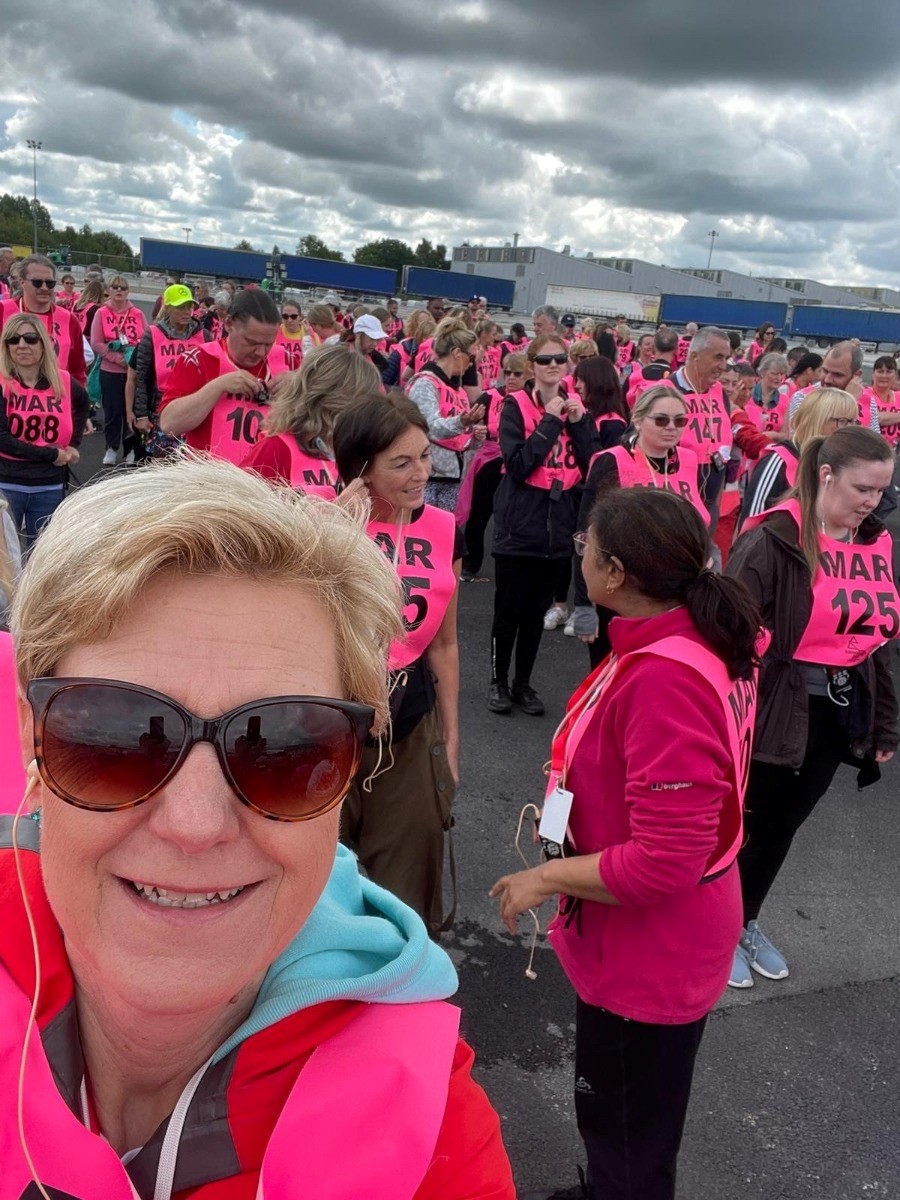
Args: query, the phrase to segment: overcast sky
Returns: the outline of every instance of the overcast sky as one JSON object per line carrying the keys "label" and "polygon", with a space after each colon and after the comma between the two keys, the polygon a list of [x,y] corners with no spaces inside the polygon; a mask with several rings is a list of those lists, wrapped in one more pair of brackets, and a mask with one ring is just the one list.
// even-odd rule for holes
{"label": "overcast sky", "polygon": [[37,4],[32,0],[3,0],[0,27],[0,190],[32,194],[32,163],[25,139],[41,139],[37,186],[56,223],[112,228],[137,247],[140,234],[180,239],[189,225],[192,240],[231,246],[244,236],[257,246],[292,248],[309,231],[344,251],[378,236],[502,244],[517,230],[522,241],[602,255],[632,255],[678,266],[706,266],[710,229],[719,230],[713,264],[764,274],[813,276],[827,281],[900,285],[900,2],[893,0],[763,0],[731,5],[708,0],[559,0],[559,4],[519,0],[166,0]]}

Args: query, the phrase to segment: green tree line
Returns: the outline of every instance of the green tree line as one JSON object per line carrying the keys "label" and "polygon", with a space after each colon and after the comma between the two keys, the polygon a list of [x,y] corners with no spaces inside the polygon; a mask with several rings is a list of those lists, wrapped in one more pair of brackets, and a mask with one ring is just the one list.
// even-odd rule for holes
{"label": "green tree line", "polygon": [[[401,240],[390,238],[381,238],[358,247],[352,254],[353,263],[390,268],[396,270],[399,280],[403,266],[413,265],[445,270],[451,269],[446,246],[442,244],[434,245],[427,239],[422,239],[415,248]],[[342,251],[332,249],[320,238],[309,233],[298,240],[295,253],[299,255],[341,262],[347,261]],[[257,249],[243,238],[234,248],[240,250],[252,250]]]}
{"label": "green tree line", "polygon": [[4,194],[0,198],[0,244],[32,246],[35,210],[37,214],[38,249],[43,253],[57,250],[62,246],[68,246],[72,253],[73,261],[83,263],[101,258],[103,265],[112,269],[133,270],[134,252],[128,243],[118,235],[108,230],[94,231],[85,223],[79,230],[70,225],[60,228],[55,226],[50,213],[39,201],[35,207],[33,201],[24,196]]}

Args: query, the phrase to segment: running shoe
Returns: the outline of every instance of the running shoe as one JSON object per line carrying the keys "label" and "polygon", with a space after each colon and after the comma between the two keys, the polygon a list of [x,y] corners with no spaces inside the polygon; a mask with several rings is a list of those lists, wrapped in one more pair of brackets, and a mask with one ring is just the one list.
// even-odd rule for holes
{"label": "running shoe", "polygon": [[740,989],[747,989],[754,986],[754,981],[747,952],[744,947],[743,942],[746,931],[742,931],[741,939],[735,949],[733,963],[728,983],[729,987]]}
{"label": "running shoe", "polygon": [[551,631],[556,629],[565,624],[568,616],[567,610],[565,606],[561,607],[554,603],[547,611],[544,617],[543,624],[544,631]]}
{"label": "running shoe", "polygon": [[789,976],[789,967],[782,954],[762,932],[759,927],[758,921],[749,921],[741,940],[741,945],[746,949],[750,965],[755,972],[770,980],[780,980]]}
{"label": "running shoe", "polygon": [[102,466],[115,466],[117,462],[117,451],[114,449],[108,448],[105,453],[102,460]]}
{"label": "running shoe", "polygon": [[568,618],[564,627],[564,635],[568,637],[576,637],[575,622],[575,613],[573,612]]}
{"label": "running shoe", "polygon": [[488,706],[489,710],[494,713],[504,715],[512,712],[512,700],[508,685],[502,682],[492,681],[490,687]]}
{"label": "running shoe", "polygon": [[534,689],[528,685],[521,686],[514,683],[510,694],[513,703],[517,705],[528,715],[541,716],[545,711],[545,706]]}

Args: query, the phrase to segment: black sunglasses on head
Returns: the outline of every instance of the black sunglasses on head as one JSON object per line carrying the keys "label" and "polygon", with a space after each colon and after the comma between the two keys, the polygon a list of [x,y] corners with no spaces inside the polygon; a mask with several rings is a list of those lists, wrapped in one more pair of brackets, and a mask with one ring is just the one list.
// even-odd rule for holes
{"label": "black sunglasses on head", "polygon": [[30,680],[26,693],[33,712],[35,759],[43,782],[59,798],[77,807],[102,812],[137,807],[165,786],[177,773],[197,741],[213,744],[225,780],[240,803],[269,819],[288,822],[309,820],[330,811],[343,799],[358,768],[364,743],[375,716],[372,706],[339,699],[311,696],[270,696],[237,707],[214,718],[201,718],[165,694],[139,685],[106,679],[45,677]]}

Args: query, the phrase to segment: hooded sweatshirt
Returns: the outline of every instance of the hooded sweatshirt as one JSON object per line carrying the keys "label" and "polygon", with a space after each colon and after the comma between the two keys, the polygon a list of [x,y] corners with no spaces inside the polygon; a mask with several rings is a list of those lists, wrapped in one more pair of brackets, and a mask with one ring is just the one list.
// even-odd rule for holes
{"label": "hooded sweatshirt", "polygon": [[[273,1129],[298,1076],[318,1047],[348,1026],[372,1004],[400,1006],[445,999],[457,990],[456,973],[446,954],[428,939],[423,923],[401,901],[361,876],[354,855],[338,846],[331,877],[306,924],[268,970],[247,1020],[217,1049],[187,1109],[177,1142],[177,1158],[171,1196],[176,1200],[252,1200],[256,1196],[261,1162]],[[471,1080],[472,1051],[460,1040],[455,1051],[443,1121],[430,1166],[414,1200],[452,1200],[463,1197],[512,1200],[515,1194],[497,1118],[481,1089]],[[31,820],[21,820],[17,836],[41,954],[42,986],[36,1021],[56,1085],[68,1108],[82,1120],[81,1085],[85,1073],[75,1003],[75,987],[61,934],[44,893],[40,871],[38,827]],[[12,818],[0,816],[0,967],[30,1000],[34,989],[33,954],[11,849]],[[166,1120],[147,1142],[122,1158],[130,1178],[141,1200],[152,1199],[161,1169],[163,1144],[173,1117]],[[0,1097],[3,1125],[15,1125],[15,1095]],[[302,1195],[303,1147],[298,1147],[296,1182],[298,1200]],[[92,1130],[99,1134],[88,1082],[88,1113]],[[390,1113],[385,1116],[385,1135],[391,1134]]]}

